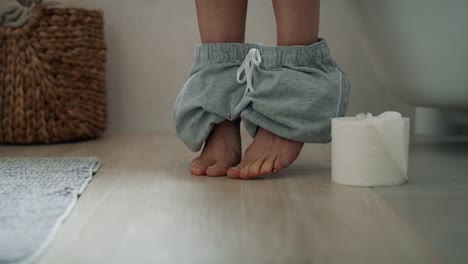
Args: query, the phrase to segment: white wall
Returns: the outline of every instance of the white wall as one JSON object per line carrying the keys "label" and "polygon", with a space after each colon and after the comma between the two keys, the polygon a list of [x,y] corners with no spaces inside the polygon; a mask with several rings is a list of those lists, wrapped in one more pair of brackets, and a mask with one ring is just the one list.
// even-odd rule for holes
{"label": "white wall", "polygon": [[[108,92],[110,119],[109,133],[124,132],[173,131],[171,114],[173,102],[187,77],[189,68],[193,60],[194,47],[199,41],[199,37],[194,0],[60,0],[64,2],[91,8],[101,8],[105,11],[108,48]],[[388,93],[388,81],[383,74],[363,26],[355,0],[323,0],[321,10],[321,36],[327,40],[334,56],[351,80],[351,95],[348,116],[363,112],[370,112],[377,114],[388,109],[396,109],[408,115],[412,114],[412,108],[404,106]],[[275,22],[271,0],[251,0],[249,4],[246,41],[274,45],[276,38]]]}

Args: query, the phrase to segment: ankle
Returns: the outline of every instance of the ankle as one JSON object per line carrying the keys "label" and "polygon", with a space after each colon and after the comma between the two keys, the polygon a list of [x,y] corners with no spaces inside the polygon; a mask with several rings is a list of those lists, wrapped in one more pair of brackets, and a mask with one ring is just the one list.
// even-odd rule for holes
{"label": "ankle", "polygon": [[216,125],[219,127],[233,127],[237,128],[238,126],[240,129],[240,119],[236,119],[238,120],[229,121],[231,120],[226,120]]}

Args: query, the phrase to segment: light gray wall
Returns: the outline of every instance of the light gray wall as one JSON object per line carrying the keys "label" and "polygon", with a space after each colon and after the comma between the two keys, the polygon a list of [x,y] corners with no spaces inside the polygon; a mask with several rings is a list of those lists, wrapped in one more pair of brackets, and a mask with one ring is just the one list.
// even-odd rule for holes
{"label": "light gray wall", "polygon": [[[100,8],[104,10],[106,19],[106,35],[108,43],[108,92],[110,119],[109,133],[125,132],[173,131],[171,115],[173,102],[185,81],[193,59],[194,46],[199,42],[199,38],[194,1],[187,0],[62,0],[60,2],[92,8]],[[321,10],[321,36],[327,40],[334,56],[350,78],[352,90],[348,115],[353,115],[362,112],[370,112],[376,114],[389,109],[398,109],[406,115],[411,114],[411,108],[405,106],[391,96],[386,87],[386,81],[374,51],[368,40],[355,0],[323,0]],[[275,22],[271,0],[250,0],[247,23],[247,41],[274,45],[276,39]]]}

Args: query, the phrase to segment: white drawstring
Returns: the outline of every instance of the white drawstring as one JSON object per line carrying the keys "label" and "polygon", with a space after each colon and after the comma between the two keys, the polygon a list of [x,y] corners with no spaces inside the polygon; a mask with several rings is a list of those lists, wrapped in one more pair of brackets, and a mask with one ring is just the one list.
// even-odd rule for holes
{"label": "white drawstring", "polygon": [[[253,86],[253,72],[255,67],[253,66],[257,66],[257,67],[261,64],[262,60],[259,50],[255,48],[251,48],[246,56],[244,60],[237,71],[237,81],[240,85],[247,82],[246,89],[244,93],[244,95],[248,92],[254,91]],[[243,73],[244,73],[244,75],[242,79],[240,78],[242,74]]]}

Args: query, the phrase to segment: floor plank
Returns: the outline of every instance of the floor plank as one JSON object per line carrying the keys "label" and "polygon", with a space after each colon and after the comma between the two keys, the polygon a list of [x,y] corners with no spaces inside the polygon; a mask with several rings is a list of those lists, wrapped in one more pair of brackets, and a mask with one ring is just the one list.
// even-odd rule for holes
{"label": "floor plank", "polygon": [[407,220],[444,256],[448,263],[468,263],[468,253],[466,249],[468,245],[468,229],[466,225],[468,219],[468,136],[449,136],[447,137],[420,137],[414,140],[411,149],[409,164],[409,176],[410,180],[406,185],[395,187],[375,188],[376,192],[380,195]]}

